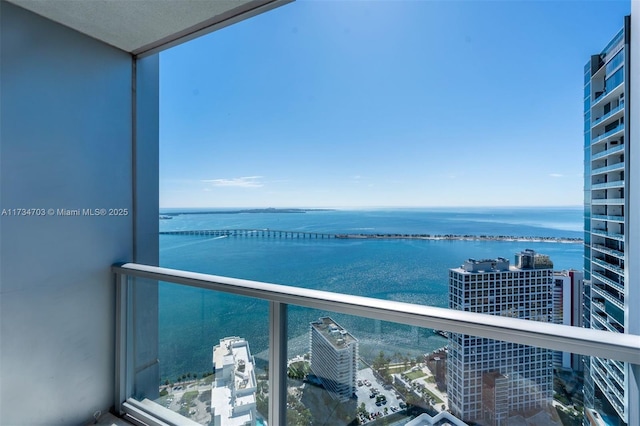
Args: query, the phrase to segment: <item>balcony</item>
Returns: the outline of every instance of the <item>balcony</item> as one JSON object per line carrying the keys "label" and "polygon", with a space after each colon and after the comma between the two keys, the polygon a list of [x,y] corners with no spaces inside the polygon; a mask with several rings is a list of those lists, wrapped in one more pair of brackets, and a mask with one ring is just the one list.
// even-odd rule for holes
{"label": "balcony", "polygon": [[[601,364],[602,369],[596,368],[591,371],[595,372],[593,378],[597,381],[600,388],[605,392],[609,394],[609,400],[613,405],[617,412],[618,411],[619,415],[623,416],[624,411],[624,407],[621,401],[624,401],[624,397],[622,394],[608,377],[601,373],[606,370]],[[599,362],[599,360],[595,360],[595,362]]]}
{"label": "balcony", "polygon": [[595,243],[591,245],[592,248],[601,252],[604,253],[614,256],[620,259],[624,260],[624,252],[618,250],[612,249],[600,244],[595,244]]}
{"label": "balcony", "polygon": [[[134,327],[137,320],[135,295],[137,286],[171,285],[177,288],[197,290],[206,293],[241,297],[255,307],[258,302],[268,307],[265,325],[268,329],[268,424],[286,424],[287,410],[287,350],[298,339],[288,334],[291,310],[315,309],[364,320],[382,321],[399,326],[409,326],[412,331],[418,328],[434,329],[499,340],[506,346],[513,343],[610,359],[621,362],[637,362],[640,356],[637,336],[583,328],[568,328],[562,325],[468,312],[316,290],[202,274],[129,263],[111,268],[116,275],[117,302],[116,407],[123,418],[148,422],[158,422],[177,415],[152,400],[157,390],[158,379],[151,379],[150,395],[134,390],[144,388],[132,367],[135,348],[143,351],[144,338],[137,342]],[[537,359],[543,360],[544,355],[536,355]]]}
{"label": "balcony", "polygon": [[624,276],[624,269],[616,265],[611,264],[601,259],[594,258],[593,260],[592,258],[592,263],[598,265],[602,267],[618,274],[622,276]]}
{"label": "balcony", "polygon": [[616,222],[624,222],[624,216],[612,215],[599,215],[595,214],[591,216],[592,219],[597,220],[602,220]]}
{"label": "balcony", "polygon": [[604,290],[596,286],[592,286],[592,292],[594,292],[597,294],[610,302],[620,309],[624,311],[624,303],[619,299],[613,296]]}
{"label": "balcony", "polygon": [[611,171],[615,171],[624,169],[625,165],[624,162],[620,162],[606,166],[594,169],[591,172],[591,176],[604,173]]}
{"label": "balcony", "polygon": [[617,291],[622,292],[624,292],[624,288],[623,285],[597,272],[592,272],[592,276],[596,277],[599,280],[613,288]]}
{"label": "balcony", "polygon": [[614,327],[607,321],[606,317],[602,317],[599,315],[592,315],[592,319],[597,323],[601,325],[602,329],[617,333],[619,331]]}
{"label": "balcony", "polygon": [[592,107],[596,105],[605,99],[608,99],[613,97],[609,95],[618,95],[623,92],[624,82],[622,82],[616,86],[612,88],[606,89],[598,95],[597,95],[592,104]]}
{"label": "balcony", "polygon": [[592,145],[597,143],[603,140],[613,136],[620,132],[624,131],[624,124],[621,124],[616,127],[603,134],[593,138],[592,141]]}
{"label": "balcony", "polygon": [[592,230],[591,233],[593,235],[601,236],[619,241],[624,241],[624,234],[609,232],[605,230]]}
{"label": "balcony", "polygon": [[624,198],[620,198],[616,197],[617,198],[604,198],[592,199],[592,205],[623,205],[626,203],[625,202]]}
{"label": "balcony", "polygon": [[619,180],[615,181],[601,183],[591,185],[591,190],[595,190],[611,188],[617,188],[624,187],[625,183],[624,180]]}
{"label": "balcony", "polygon": [[591,158],[592,161],[595,160],[609,156],[609,155],[621,152],[624,152],[624,144],[620,144],[622,145],[617,145],[613,147],[598,153],[593,154]]}
{"label": "balcony", "polygon": [[624,106],[624,101],[622,101],[619,105],[607,113],[593,120],[592,124],[592,128],[601,123],[602,123],[609,118],[615,115],[619,112],[623,110]]}

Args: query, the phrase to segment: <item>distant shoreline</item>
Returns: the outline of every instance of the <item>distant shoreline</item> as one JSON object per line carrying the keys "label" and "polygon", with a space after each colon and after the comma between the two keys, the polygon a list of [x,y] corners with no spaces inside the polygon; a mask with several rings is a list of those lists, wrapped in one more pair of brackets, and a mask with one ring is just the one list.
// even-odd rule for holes
{"label": "distant shoreline", "polygon": [[257,209],[249,209],[227,210],[192,211],[170,212],[165,212],[160,215],[161,219],[169,216],[190,215],[213,214],[223,214],[266,213],[281,213],[285,214],[294,213],[303,213],[319,211],[335,211],[335,209],[310,209],[288,208],[261,208]]}
{"label": "distant shoreline", "polygon": [[531,236],[508,236],[502,235],[498,236],[484,235],[466,235],[448,234],[442,235],[420,234],[336,234],[334,238],[341,239],[411,239],[434,240],[447,240],[470,241],[512,241],[535,242],[549,242],[572,243],[583,243],[583,239],[576,237],[553,237]]}

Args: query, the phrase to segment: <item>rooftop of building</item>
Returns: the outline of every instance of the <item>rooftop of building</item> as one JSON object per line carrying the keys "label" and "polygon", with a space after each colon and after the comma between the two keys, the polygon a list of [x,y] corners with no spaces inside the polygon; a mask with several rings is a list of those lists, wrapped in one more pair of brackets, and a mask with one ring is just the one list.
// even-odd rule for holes
{"label": "rooftop of building", "polygon": [[[240,414],[234,408],[250,405],[255,405],[256,401],[255,391],[250,393],[249,389],[255,389],[256,385],[254,370],[254,362],[247,341],[239,337],[228,337],[220,340],[220,344],[213,348],[213,358],[216,370],[219,371],[225,368],[233,368],[232,381],[216,380],[213,385],[211,398],[213,415],[220,415],[223,420],[222,424],[231,426],[242,425],[251,420],[253,413],[240,410]],[[248,393],[242,393],[245,389]]]}
{"label": "rooftop of building", "polygon": [[452,271],[460,273],[481,273],[494,272],[517,271],[544,269],[553,269],[553,264],[548,255],[537,253],[534,250],[526,249],[515,255],[515,266],[511,265],[508,259],[502,257],[498,257],[494,259],[484,259],[478,260],[471,258],[467,259],[460,267],[451,269]]}
{"label": "rooftop of building", "polygon": [[337,349],[342,349],[358,341],[355,337],[353,337],[350,333],[337,323],[330,317],[323,317],[311,323],[311,327],[319,331],[321,335]]}
{"label": "rooftop of building", "polygon": [[[228,387],[218,387],[212,389],[211,399],[212,401],[212,416],[221,416],[221,424],[227,426],[243,426],[251,422],[253,415],[251,411],[242,412],[241,414],[234,414],[234,406],[252,403],[255,403],[255,395],[252,401],[245,399],[239,401],[237,400],[242,398],[236,398],[235,404],[232,397],[232,390]],[[244,404],[238,404],[238,402],[242,402]]]}

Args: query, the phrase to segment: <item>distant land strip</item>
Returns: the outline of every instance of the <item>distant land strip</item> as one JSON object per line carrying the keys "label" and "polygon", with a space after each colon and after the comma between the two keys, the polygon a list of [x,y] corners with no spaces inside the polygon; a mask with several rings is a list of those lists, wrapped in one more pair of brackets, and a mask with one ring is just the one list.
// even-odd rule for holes
{"label": "distant land strip", "polygon": [[163,213],[160,216],[161,219],[168,219],[174,216],[185,215],[219,214],[233,214],[256,213],[304,213],[316,211],[336,211],[333,209],[310,209],[288,208],[260,208],[258,209],[249,209],[227,210],[218,210],[196,211],[187,211]]}
{"label": "distant land strip", "polygon": [[542,242],[582,243],[584,239],[577,237],[558,237],[526,236],[489,235],[453,234],[435,235],[427,234],[336,234],[334,238],[343,239],[414,239],[437,240],[458,240],[491,241],[517,241]]}
{"label": "distant land strip", "polygon": [[535,242],[583,243],[583,239],[576,237],[523,236],[497,235],[448,234],[429,234],[371,233],[359,233],[355,234],[343,233],[338,234],[322,232],[274,230],[275,229],[229,229],[207,230],[195,230],[161,231],[160,235],[181,235],[227,237],[254,238],[304,239],[400,239],[433,240],[486,241],[512,241]]}

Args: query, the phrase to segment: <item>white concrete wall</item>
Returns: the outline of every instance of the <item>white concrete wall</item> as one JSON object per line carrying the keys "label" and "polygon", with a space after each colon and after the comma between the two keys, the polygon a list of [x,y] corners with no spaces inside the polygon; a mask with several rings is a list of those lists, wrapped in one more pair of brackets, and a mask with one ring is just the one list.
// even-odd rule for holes
{"label": "white concrete wall", "polygon": [[[130,55],[5,2],[0,2],[1,59],[0,76],[0,209],[34,208],[41,209],[128,209],[128,214],[121,216],[21,216],[5,215],[0,217],[0,425],[24,425],[84,424],[98,410],[106,411],[113,405],[114,379],[114,281],[109,268],[112,263],[133,260],[135,253],[150,253],[144,260],[150,263],[157,257],[157,234],[153,236],[153,220],[157,221],[157,176],[157,162],[133,179],[132,60]],[[134,218],[134,186],[148,206]],[[156,102],[156,130],[138,139],[138,143],[157,143],[157,106]],[[146,126],[153,127],[153,106],[146,105],[148,121],[137,133],[144,134]],[[146,233],[142,238],[134,238],[141,229]],[[153,81],[146,91],[153,92]]]}

